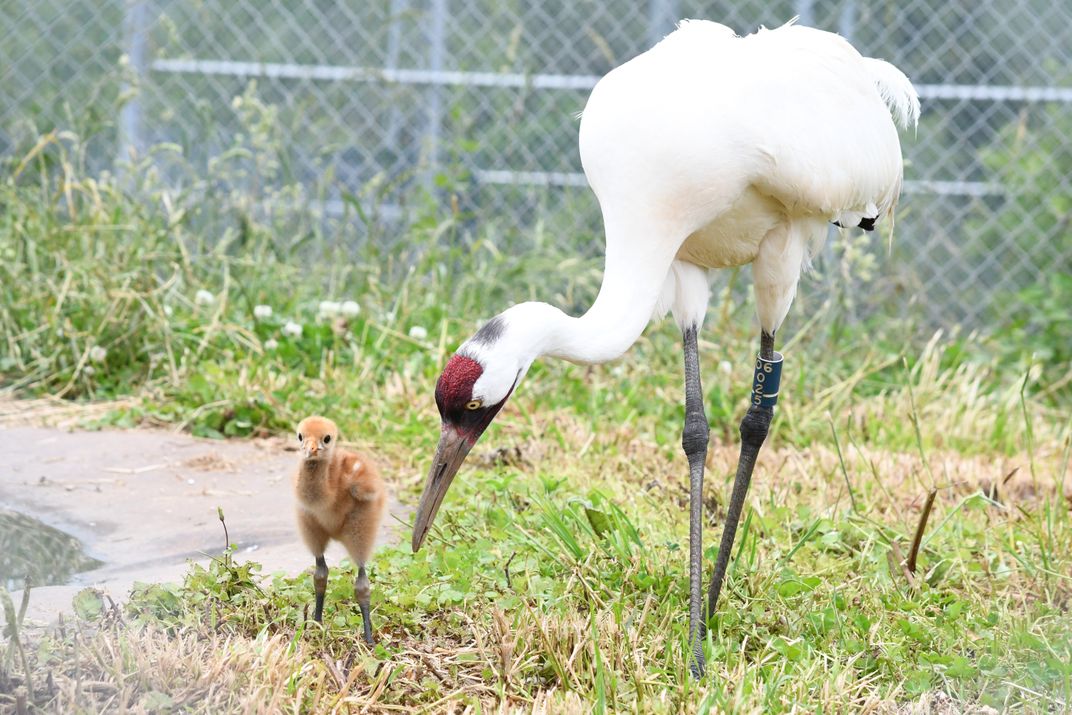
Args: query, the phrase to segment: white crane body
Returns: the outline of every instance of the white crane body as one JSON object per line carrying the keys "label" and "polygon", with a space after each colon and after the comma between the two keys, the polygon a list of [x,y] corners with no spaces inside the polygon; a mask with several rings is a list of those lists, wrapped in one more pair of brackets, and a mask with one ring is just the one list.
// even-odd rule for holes
{"label": "white crane body", "polygon": [[632,290],[659,285],[659,296],[645,295],[657,315],[672,307],[679,321],[695,320],[706,308],[707,292],[681,286],[669,263],[676,259],[705,270],[756,263],[760,316],[764,329],[773,332],[785,317],[802,267],[821,247],[831,220],[850,226],[891,213],[903,181],[901,148],[891,112],[902,125],[914,122],[920,108],[908,78],[886,62],[862,57],[845,39],[830,33],[792,24],[740,38],[725,26],[705,21],[683,21],[678,29],[650,50],[611,71],[597,83],[581,116],[580,153],[585,173],[603,211],[607,232],[608,274],[621,253],[623,261],[644,271],[628,282]]}

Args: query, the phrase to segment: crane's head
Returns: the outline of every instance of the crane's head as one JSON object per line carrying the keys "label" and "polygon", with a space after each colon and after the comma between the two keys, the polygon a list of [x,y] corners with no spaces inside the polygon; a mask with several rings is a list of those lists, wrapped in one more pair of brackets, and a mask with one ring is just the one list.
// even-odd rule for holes
{"label": "crane's head", "polygon": [[497,415],[531,363],[531,357],[525,358],[516,351],[517,344],[504,336],[507,326],[507,319],[500,315],[488,322],[450,358],[438,380],[435,392],[435,400],[441,416],[441,434],[415,518],[412,545],[414,553],[420,548],[451,482],[472,447]]}

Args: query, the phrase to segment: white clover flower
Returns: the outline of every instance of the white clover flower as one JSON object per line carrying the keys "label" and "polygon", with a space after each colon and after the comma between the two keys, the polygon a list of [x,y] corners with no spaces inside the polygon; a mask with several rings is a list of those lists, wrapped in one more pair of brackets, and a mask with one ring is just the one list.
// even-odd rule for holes
{"label": "white clover flower", "polygon": [[723,360],[719,362],[718,367],[720,371],[727,375],[731,374],[733,370],[733,366],[731,362],[727,360]]}
{"label": "white clover flower", "polygon": [[255,319],[265,319],[270,318],[273,314],[273,310],[270,305],[259,304],[254,307],[253,312]]}
{"label": "white clover flower", "polygon": [[173,312],[173,308],[169,305],[164,305],[163,307],[163,311],[166,316],[172,316]]}
{"label": "white clover flower", "polygon": [[360,312],[360,305],[356,302],[352,300],[347,300],[342,303],[339,308],[342,315],[348,317],[356,317]]}
{"label": "white clover flower", "polygon": [[89,359],[94,362],[103,362],[107,356],[107,351],[104,347],[98,346],[93,346],[89,352]]}
{"label": "white clover flower", "polygon": [[412,326],[408,332],[408,336],[416,340],[425,340],[428,336],[428,332],[424,327],[420,326]]}
{"label": "white clover flower", "polygon": [[87,365],[82,368],[83,374],[88,377],[94,376],[96,371],[92,365]]}
{"label": "white clover flower", "polygon": [[341,307],[339,303],[334,301],[320,301],[318,309],[318,315],[321,317],[325,317],[329,318],[338,315]]}
{"label": "white clover flower", "polygon": [[287,321],[287,322],[282,329],[284,335],[295,337],[299,337],[302,335],[303,329],[301,324],[291,321]]}
{"label": "white clover flower", "polygon": [[211,305],[215,300],[215,296],[210,292],[200,288],[195,295],[195,303],[199,305]]}
{"label": "white clover flower", "polygon": [[273,338],[270,338],[264,342],[263,346],[266,350],[270,351],[274,351],[278,346],[278,342]]}

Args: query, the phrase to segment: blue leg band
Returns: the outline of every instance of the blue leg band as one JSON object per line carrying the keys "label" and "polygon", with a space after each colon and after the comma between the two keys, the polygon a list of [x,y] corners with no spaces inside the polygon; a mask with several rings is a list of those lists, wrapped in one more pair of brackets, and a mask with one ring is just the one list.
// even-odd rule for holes
{"label": "blue leg band", "polygon": [[761,357],[757,357],[752,390],[752,405],[762,407],[774,407],[777,403],[783,357],[780,353],[774,351],[772,360],[766,360]]}

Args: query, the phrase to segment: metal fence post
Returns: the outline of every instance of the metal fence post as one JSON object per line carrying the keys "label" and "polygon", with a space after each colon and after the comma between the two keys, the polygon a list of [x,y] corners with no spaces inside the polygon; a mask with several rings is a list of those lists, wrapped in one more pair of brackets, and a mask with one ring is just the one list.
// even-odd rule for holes
{"label": "metal fence post", "polygon": [[838,33],[851,42],[855,33],[856,15],[856,0],[845,0],[840,13],[838,27]]}
{"label": "metal fence post", "polygon": [[147,0],[121,0],[124,4],[123,35],[123,47],[129,63],[129,71],[133,74],[135,81],[134,85],[124,82],[121,92],[133,92],[132,96],[125,102],[120,111],[117,141],[117,169],[123,165],[124,161],[143,155],[146,147],[145,142],[140,95],[147,73],[146,55],[148,24],[148,13]]}
{"label": "metal fence post", "polygon": [[[385,69],[390,70],[398,69],[401,41],[402,17],[409,6],[409,0],[390,0],[388,20],[389,24],[385,57]],[[392,152],[397,163],[399,152],[398,145],[402,119],[401,112],[396,104],[392,104],[389,114],[388,126],[385,138],[385,142]]]}
{"label": "metal fence post", "polygon": [[439,162],[439,149],[443,108],[443,88],[438,79],[438,74],[443,71],[446,48],[446,21],[448,10],[448,0],[431,0],[429,18],[427,28],[427,37],[429,44],[428,67],[433,76],[427,95],[427,128],[426,132],[427,166],[424,179],[426,186],[431,187]]}
{"label": "metal fence post", "polygon": [[656,44],[674,29],[676,23],[679,19],[679,4],[677,0],[649,0],[648,13],[648,47]]}

